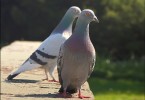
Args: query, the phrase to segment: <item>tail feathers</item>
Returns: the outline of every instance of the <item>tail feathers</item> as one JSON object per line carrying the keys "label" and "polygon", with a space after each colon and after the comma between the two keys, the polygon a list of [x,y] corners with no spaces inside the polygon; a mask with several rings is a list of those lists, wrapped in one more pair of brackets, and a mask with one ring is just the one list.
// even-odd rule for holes
{"label": "tail feathers", "polygon": [[19,74],[15,74],[11,75],[11,73],[7,78],[7,80],[11,80],[15,77],[21,73],[17,73]]}
{"label": "tail feathers", "polygon": [[21,73],[22,72],[31,70],[42,66],[43,65],[38,64],[34,62],[26,61],[25,63],[21,65],[17,71],[17,72],[14,73]]}
{"label": "tail feathers", "polygon": [[[66,92],[70,93],[71,94],[76,93],[77,92],[77,88],[70,85],[69,87],[68,85]],[[62,85],[61,88],[59,90],[60,93],[63,93],[64,91]]]}
{"label": "tail feathers", "polygon": [[29,71],[33,69],[35,69],[42,66],[42,65],[36,63],[32,63],[28,61],[27,61],[19,67],[16,71],[13,71],[11,75],[15,75],[19,73],[26,72],[24,71]]}
{"label": "tail feathers", "polygon": [[43,66],[41,65],[36,63],[32,63],[28,60],[26,60],[17,70],[12,72],[7,78],[7,80],[11,80],[19,74],[26,71],[30,71],[30,70]]}

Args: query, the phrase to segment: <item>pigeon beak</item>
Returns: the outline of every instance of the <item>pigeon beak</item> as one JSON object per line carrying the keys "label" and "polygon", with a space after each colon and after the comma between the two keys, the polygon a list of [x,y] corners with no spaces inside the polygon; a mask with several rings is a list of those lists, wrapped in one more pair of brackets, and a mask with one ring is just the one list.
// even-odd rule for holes
{"label": "pigeon beak", "polygon": [[99,21],[96,16],[93,18],[93,22],[94,21],[99,23]]}

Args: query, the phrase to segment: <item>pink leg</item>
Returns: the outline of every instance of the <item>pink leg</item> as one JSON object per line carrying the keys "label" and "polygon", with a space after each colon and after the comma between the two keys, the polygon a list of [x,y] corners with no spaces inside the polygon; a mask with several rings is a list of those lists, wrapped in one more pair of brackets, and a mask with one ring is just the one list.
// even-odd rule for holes
{"label": "pink leg", "polygon": [[63,92],[63,96],[65,99],[67,95],[66,90]]}
{"label": "pink leg", "polygon": [[44,70],[46,78],[44,79],[41,80],[43,81],[48,80],[47,70],[45,68]]}
{"label": "pink leg", "polygon": [[54,79],[50,80],[47,81],[49,82],[55,82],[59,83],[59,81],[57,81]]}
{"label": "pink leg", "polygon": [[42,81],[48,80],[46,81],[51,82],[55,82],[59,83],[59,81],[57,81],[54,79],[50,80],[48,79],[47,70],[45,69],[44,68],[46,77],[45,79],[42,79]]}
{"label": "pink leg", "polygon": [[59,93],[59,97],[60,96],[63,98],[71,98],[73,96],[70,94],[66,93],[66,91],[65,89],[63,93]]}
{"label": "pink leg", "polygon": [[87,98],[91,98],[88,96],[83,96],[81,95],[81,91],[79,90],[78,98],[79,97],[80,99]]}
{"label": "pink leg", "polygon": [[63,92],[59,92],[58,95],[61,97],[63,97],[67,94]]}
{"label": "pink leg", "polygon": [[49,80],[47,77],[46,79],[42,79],[42,81],[48,80],[46,81],[51,82],[55,82],[59,83],[59,81],[54,80],[56,79]]}

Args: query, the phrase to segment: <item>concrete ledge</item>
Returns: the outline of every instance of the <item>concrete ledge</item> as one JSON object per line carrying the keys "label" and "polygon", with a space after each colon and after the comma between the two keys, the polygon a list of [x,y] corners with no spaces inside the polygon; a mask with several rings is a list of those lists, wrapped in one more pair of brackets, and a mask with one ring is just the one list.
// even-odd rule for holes
{"label": "concrete ledge", "polygon": [[[6,78],[12,70],[17,69],[31,54],[34,50],[36,50],[41,43],[41,42],[20,41],[19,41],[16,41],[11,44],[1,49],[1,85],[1,100],[32,100],[30,99],[39,100],[64,100],[65,98],[60,98],[58,94],[57,94],[60,87],[59,83],[54,83],[45,81],[41,82],[40,80],[45,77],[43,69],[40,68],[22,73],[16,77],[13,81],[5,81]],[[94,100],[94,97],[91,91],[87,82],[82,86],[82,94],[88,96],[92,97],[84,100]],[[68,100],[81,100],[77,98],[77,94],[75,94],[74,93],[73,98],[66,98]],[[55,76],[57,80],[57,72],[55,69]]]}

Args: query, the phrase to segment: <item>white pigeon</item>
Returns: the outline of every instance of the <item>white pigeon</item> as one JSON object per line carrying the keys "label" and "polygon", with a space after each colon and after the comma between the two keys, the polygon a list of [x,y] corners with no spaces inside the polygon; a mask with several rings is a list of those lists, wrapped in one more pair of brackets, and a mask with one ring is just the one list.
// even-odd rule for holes
{"label": "white pigeon", "polygon": [[36,51],[32,53],[32,54],[18,69],[10,74],[7,78],[7,80],[11,80],[19,74],[25,71],[28,71],[36,68],[41,67],[45,69],[46,79],[47,81],[48,79],[48,77],[47,73],[48,71],[53,80],[50,81],[56,81],[56,80],[53,75],[54,69],[56,68],[57,64],[57,58],[59,54],[59,50],[61,45],[72,35],[72,26],[75,19],[76,18],[78,17],[81,12],[80,8],[75,6],[73,6],[69,8],[64,16],[60,22],[57,26],[52,32],[49,37],[45,39]]}
{"label": "white pigeon", "polygon": [[89,34],[89,24],[91,21],[95,21],[99,22],[93,11],[89,9],[84,9],[86,10],[83,10],[78,18],[73,34],[67,39],[61,47],[58,59],[58,71],[59,79],[61,86],[59,92],[63,93],[64,98],[65,97],[69,97],[70,96],[66,93],[70,93],[71,94],[77,92],[77,89],[79,92],[78,97],[82,99],[83,98],[90,98],[81,95],[81,91],[80,90],[82,85],[86,82],[93,70],[94,68],[96,55],[95,57],[95,50],[93,45],[90,39]]}

